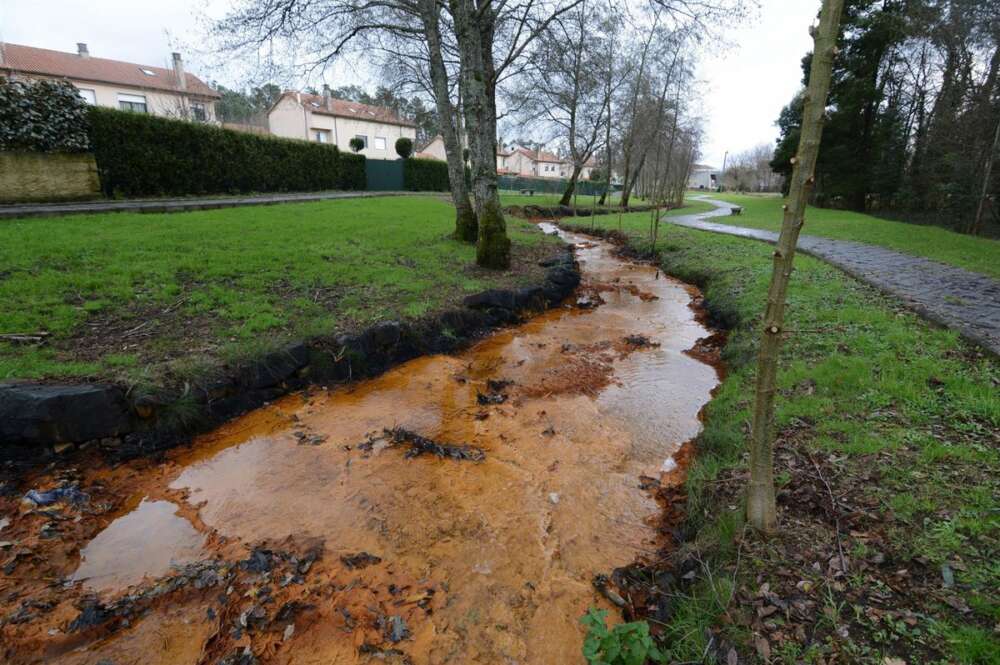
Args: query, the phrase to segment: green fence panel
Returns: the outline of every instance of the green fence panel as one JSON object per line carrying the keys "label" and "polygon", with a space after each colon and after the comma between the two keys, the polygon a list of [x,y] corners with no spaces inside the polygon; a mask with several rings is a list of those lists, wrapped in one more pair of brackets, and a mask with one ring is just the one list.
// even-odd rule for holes
{"label": "green fence panel", "polygon": [[[504,190],[510,190],[514,191],[529,190],[540,193],[554,193],[561,194],[565,191],[568,181],[564,179],[503,175],[499,179],[499,189]],[[598,196],[603,193],[606,183],[601,181],[578,180],[574,191],[581,196]],[[613,186],[611,191],[616,191],[621,188]]]}
{"label": "green fence panel", "polygon": [[403,160],[383,160],[367,159],[365,165],[368,191],[404,191],[404,168]]}

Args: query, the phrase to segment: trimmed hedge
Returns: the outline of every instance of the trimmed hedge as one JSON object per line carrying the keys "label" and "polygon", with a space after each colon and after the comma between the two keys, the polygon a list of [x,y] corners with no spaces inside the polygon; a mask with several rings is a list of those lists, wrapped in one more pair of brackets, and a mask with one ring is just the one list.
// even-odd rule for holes
{"label": "trimmed hedge", "polygon": [[403,176],[404,188],[408,191],[450,191],[450,184],[447,163],[439,160],[429,159],[410,158],[403,161]]}
{"label": "trimmed hedge", "polygon": [[68,82],[44,80],[32,81],[12,81],[0,76],[0,151],[45,152],[63,152],[68,153],[85,152],[90,148],[87,128],[87,106],[74,86]]}
{"label": "trimmed hedge", "polygon": [[181,196],[207,194],[326,190],[330,189],[363,190],[366,184],[364,156],[343,154],[334,146],[226,130],[215,126],[96,107],[90,109],[90,136],[104,193],[109,196]]}

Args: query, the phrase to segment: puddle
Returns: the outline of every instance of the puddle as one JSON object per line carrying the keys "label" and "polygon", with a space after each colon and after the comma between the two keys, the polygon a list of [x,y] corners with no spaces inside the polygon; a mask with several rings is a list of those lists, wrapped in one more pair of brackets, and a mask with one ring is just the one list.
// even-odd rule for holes
{"label": "puddle", "polygon": [[[316,537],[324,543],[323,561],[300,590],[305,611],[294,624],[263,633],[193,630],[188,641],[250,648],[262,662],[329,663],[399,662],[426,663],[582,663],[580,616],[591,606],[607,606],[590,584],[595,575],[657,553],[660,507],[649,492],[640,488],[640,476],[658,477],[675,469],[674,453],[700,430],[698,414],[718,381],[716,369],[684,353],[710,333],[694,318],[691,289],[651,268],[617,259],[610,244],[562,234],[577,245],[588,308],[562,307],[484,339],[461,355],[417,358],[375,379],[346,388],[291,395],[202,437],[189,451],[174,451],[164,463],[139,465],[126,481],[154,496],[186,496],[187,510],[196,510],[198,530],[167,501],[144,501],[132,512],[113,521],[85,546],[74,578],[108,594],[167,572],[173,563],[214,555],[234,557],[257,543]],[[204,663],[204,650],[177,640],[179,607],[153,609],[138,627],[102,641],[99,654],[116,663],[135,662],[149,636],[168,625],[177,663]],[[401,427],[443,444],[468,444],[486,453],[482,462],[406,455],[406,446],[388,445],[383,429]],[[396,644],[376,622],[405,608],[406,637]],[[341,566],[339,557],[367,551],[382,560],[359,572]],[[402,599],[416,588],[433,590],[433,601],[408,606]]]}
{"label": "puddle", "polygon": [[185,519],[177,515],[178,506],[168,501],[151,501],[144,498],[134,510],[116,519],[81,550],[81,564],[69,580],[82,582],[85,587],[97,591],[110,591],[122,589],[140,583],[145,577],[156,577],[169,573],[173,566],[191,562],[205,556],[203,546],[205,538]]}

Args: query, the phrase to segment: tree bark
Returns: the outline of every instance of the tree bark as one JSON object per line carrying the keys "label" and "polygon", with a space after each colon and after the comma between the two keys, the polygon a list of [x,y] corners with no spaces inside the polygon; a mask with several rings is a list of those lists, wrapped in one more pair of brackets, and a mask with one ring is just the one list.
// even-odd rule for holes
{"label": "tree bark", "polygon": [[773,426],[778,358],[783,330],[785,304],[799,232],[804,222],[806,203],[815,181],[814,172],[822,135],[826,104],[844,0],[823,0],[819,25],[814,34],[814,51],[802,119],[802,128],[798,150],[793,162],[790,191],[777,246],[773,256],[773,268],[763,322],[757,369],[755,398],[750,447],[750,480],[747,499],[747,518],[750,525],[761,532],[770,533],[776,529],[776,511],[773,472]]}
{"label": "tree bark", "polygon": [[498,194],[498,179],[496,171],[496,139],[495,72],[492,54],[495,17],[490,7],[477,8],[468,0],[448,0],[454,22],[462,70],[461,79],[464,118],[468,135],[472,178],[472,187],[478,224],[477,247],[477,265],[493,269],[508,269],[510,261],[510,244]]}
{"label": "tree bark", "polygon": [[451,102],[448,75],[443,56],[439,8],[436,0],[421,0],[420,11],[429,54],[429,69],[446,155],[452,199],[456,209],[456,218],[454,238],[466,242],[476,242],[478,235],[478,221],[470,200],[466,179],[460,128],[456,123],[456,116],[454,106]]}

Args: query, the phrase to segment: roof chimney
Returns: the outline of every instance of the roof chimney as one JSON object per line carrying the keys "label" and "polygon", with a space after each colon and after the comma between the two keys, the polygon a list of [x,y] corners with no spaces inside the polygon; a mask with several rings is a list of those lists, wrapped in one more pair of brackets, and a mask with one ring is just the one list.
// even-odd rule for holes
{"label": "roof chimney", "polygon": [[84,58],[89,57],[88,47],[86,43],[77,43],[78,56]]}
{"label": "roof chimney", "polygon": [[174,71],[179,89],[186,90],[186,78],[182,58],[180,52],[172,52],[172,62]]}
{"label": "roof chimney", "polygon": [[331,105],[331,90],[328,84],[324,83],[323,88],[323,94],[324,104],[327,110],[332,110]]}

